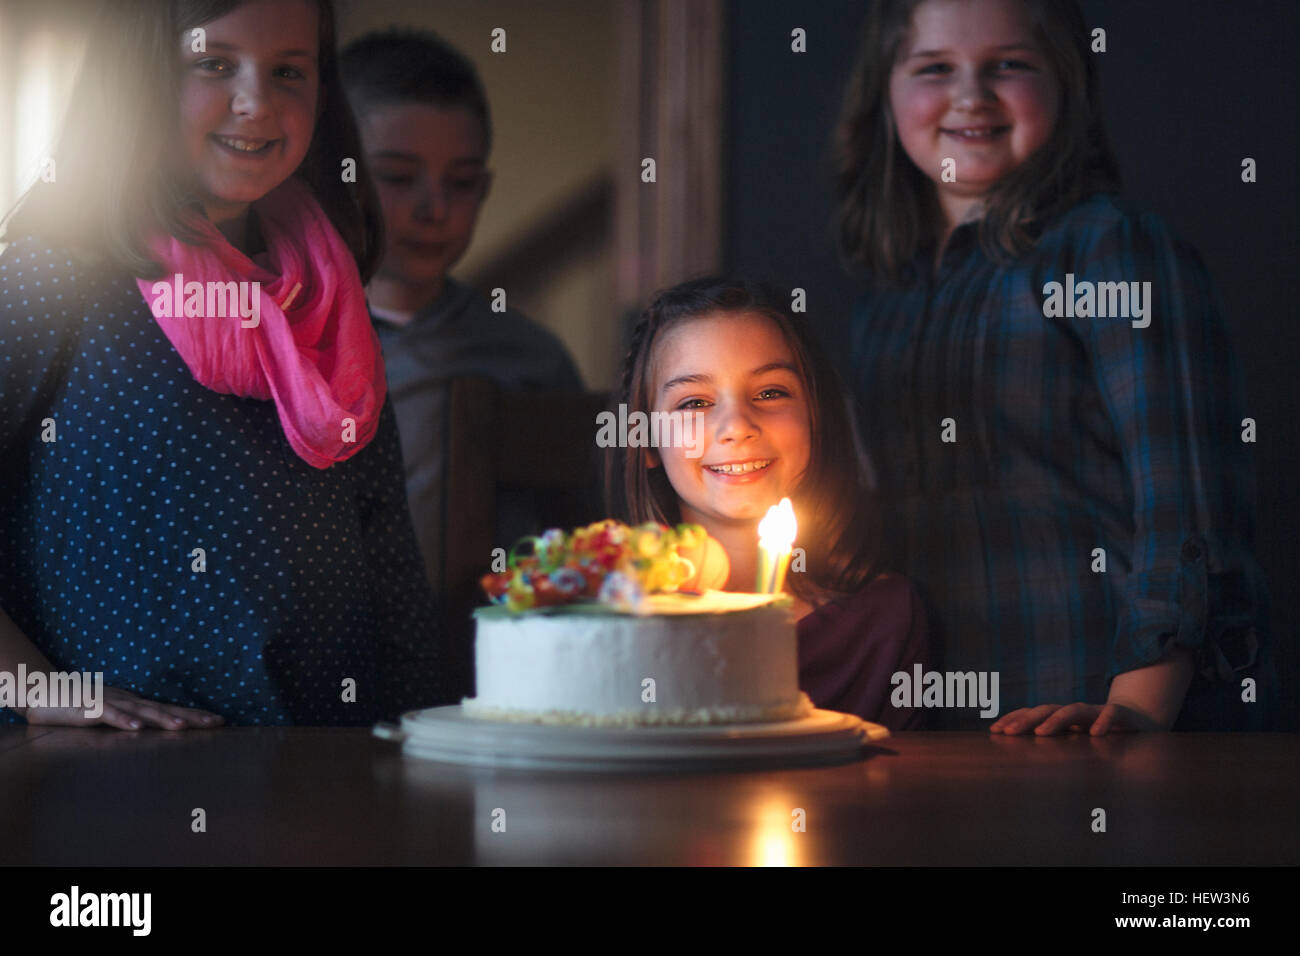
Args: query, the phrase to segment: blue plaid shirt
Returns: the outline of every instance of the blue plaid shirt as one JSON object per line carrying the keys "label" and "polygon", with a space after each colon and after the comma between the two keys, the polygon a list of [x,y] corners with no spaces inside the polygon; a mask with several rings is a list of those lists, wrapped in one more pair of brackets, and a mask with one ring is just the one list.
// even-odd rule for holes
{"label": "blue plaid shirt", "polygon": [[[1255,489],[1252,445],[1243,441],[1244,387],[1209,277],[1195,252],[1176,241],[1157,217],[1134,211],[1115,196],[1098,194],[1045,226],[1034,249],[1009,265],[994,264],[980,249],[974,222],[957,227],[936,271],[932,249],[917,259],[902,289],[874,285],[854,309],[853,354],[861,425],[881,503],[892,566],[913,580],[930,611],[933,666],[944,671],[993,670],[1000,673],[1001,712],[1043,703],[1104,702],[1114,675],[1153,663],[1174,643],[1196,651],[1198,671],[1178,727],[1261,727],[1266,704],[1241,704],[1241,677],[1264,675],[1268,600],[1261,571],[1252,554]],[[1045,284],[1066,284],[1073,273],[1076,292],[1087,282],[1151,282],[1147,327],[1128,317],[1045,317]],[[973,712],[940,711],[937,726],[975,727]]]}

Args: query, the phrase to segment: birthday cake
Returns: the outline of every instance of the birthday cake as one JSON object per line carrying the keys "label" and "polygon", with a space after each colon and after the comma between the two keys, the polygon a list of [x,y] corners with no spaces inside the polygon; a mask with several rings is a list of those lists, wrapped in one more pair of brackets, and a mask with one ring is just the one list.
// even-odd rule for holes
{"label": "birthday cake", "polygon": [[767,722],[797,719],[812,712],[811,701],[798,689],[796,633],[789,600],[785,595],[732,593],[698,587],[705,580],[685,553],[702,553],[703,529],[685,524],[674,529],[652,524],[632,528],[609,521],[565,534],[555,529],[511,551],[508,569],[485,576],[483,584],[494,605],[476,611],[477,696],[463,700],[462,713],[475,718],[535,723],[619,727]]}

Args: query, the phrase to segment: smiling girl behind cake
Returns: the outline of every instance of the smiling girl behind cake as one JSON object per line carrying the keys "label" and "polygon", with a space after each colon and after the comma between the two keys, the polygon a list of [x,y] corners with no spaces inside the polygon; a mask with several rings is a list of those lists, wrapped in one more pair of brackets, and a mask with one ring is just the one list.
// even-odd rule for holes
{"label": "smiling girl behind cake", "polygon": [[633,522],[698,523],[723,545],[731,564],[726,591],[754,591],[759,521],[783,497],[791,497],[800,529],[795,544],[807,558],[802,571],[797,563],[786,577],[798,619],[799,684],[818,707],[848,712],[895,729],[916,729],[921,714],[890,705],[891,676],[926,660],[926,623],[922,605],[907,579],[881,569],[877,521],[844,399],[832,370],[782,291],[747,281],[705,276],[659,293],[638,324],[622,371],[620,402],[633,411],[696,414],[701,429],[672,447],[611,448],[607,462],[611,511]]}
{"label": "smiling girl behind cake", "polygon": [[[72,708],[27,708],[27,721],[178,729],[218,724],[358,724],[451,699],[436,663],[435,617],[406,506],[398,435],[362,285],[381,249],[378,208],[334,63],[334,14],[327,0],[106,3],[74,91],[52,181],[37,184],[8,224],[0,278],[0,669],[103,671],[106,702],[98,719]],[[179,315],[167,292],[177,274],[201,292]],[[212,293],[219,283],[257,314],[236,314]]]}

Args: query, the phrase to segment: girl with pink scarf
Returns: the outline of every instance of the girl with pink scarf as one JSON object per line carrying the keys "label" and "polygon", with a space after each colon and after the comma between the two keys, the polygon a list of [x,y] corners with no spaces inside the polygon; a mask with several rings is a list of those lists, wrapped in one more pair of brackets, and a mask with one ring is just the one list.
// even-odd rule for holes
{"label": "girl with pink scarf", "polygon": [[334,15],[328,0],[229,0],[225,3],[120,3],[94,30],[55,157],[58,179],[36,184],[6,221],[0,268],[0,671],[101,673],[106,689],[100,715],[53,700],[0,718],[50,724],[100,723],[120,729],[209,727],[221,724],[361,724],[457,699],[439,655],[434,612],[406,506],[399,441],[363,289],[380,247],[379,215],[334,61]]}

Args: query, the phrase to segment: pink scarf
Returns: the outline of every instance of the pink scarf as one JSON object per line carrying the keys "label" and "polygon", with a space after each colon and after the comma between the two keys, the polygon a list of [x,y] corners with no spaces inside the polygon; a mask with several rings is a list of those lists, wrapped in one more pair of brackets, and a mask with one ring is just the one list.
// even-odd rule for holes
{"label": "pink scarf", "polygon": [[197,223],[209,240],[202,246],[189,245],[169,235],[154,236],[148,247],[166,271],[159,280],[136,280],[159,325],[199,383],[217,392],[264,400],[273,399],[287,440],[301,459],[321,470],[353,456],[373,439],[387,391],[382,351],[368,314],[358,270],[352,255],[307,186],[291,178],[254,204],[268,251],[251,259],[232,246],[206,218]]}

